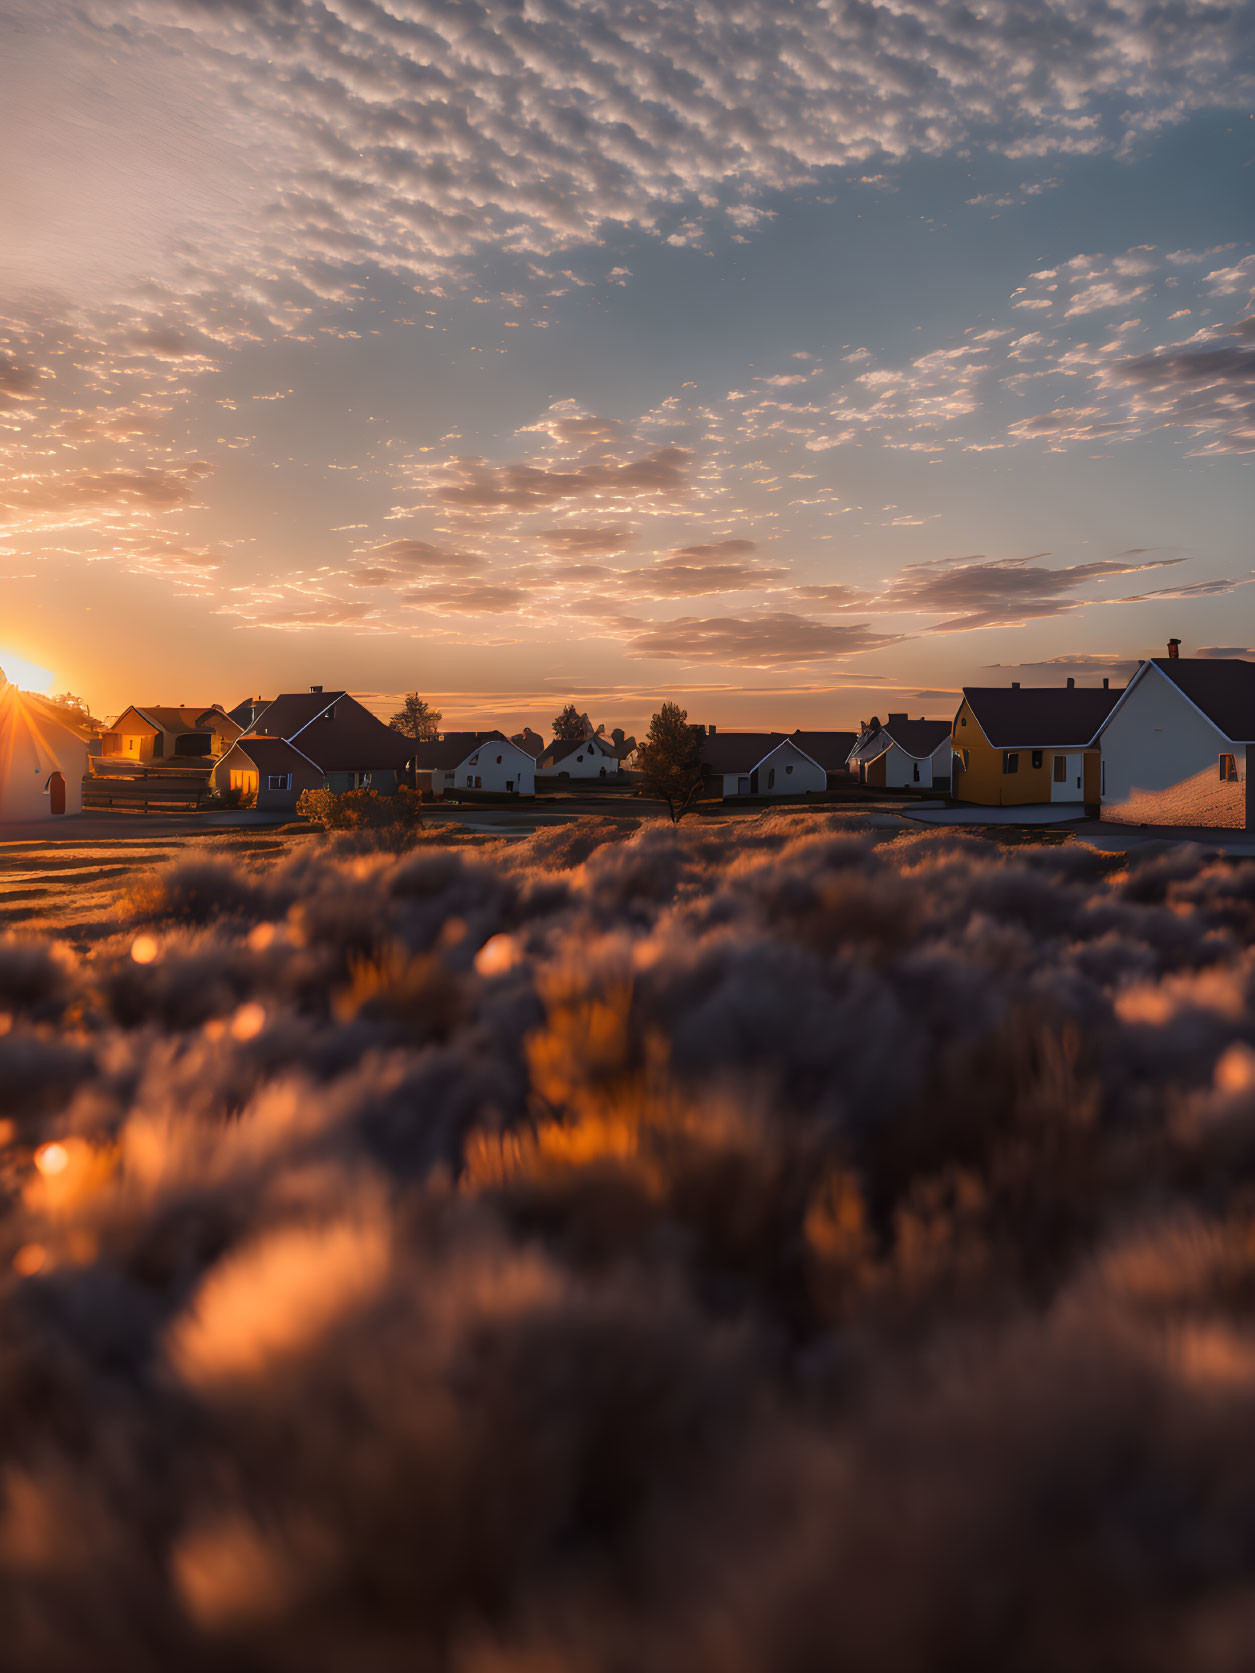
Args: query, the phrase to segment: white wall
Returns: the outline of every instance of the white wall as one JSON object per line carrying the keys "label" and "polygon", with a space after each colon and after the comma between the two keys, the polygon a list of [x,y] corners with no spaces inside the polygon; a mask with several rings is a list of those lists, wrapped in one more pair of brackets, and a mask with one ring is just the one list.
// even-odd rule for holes
{"label": "white wall", "polygon": [[618,759],[594,738],[587,738],[580,746],[557,762],[550,762],[535,768],[536,776],[546,778],[598,779],[616,773],[618,769]]}
{"label": "white wall", "polygon": [[46,789],[51,773],[59,771],[65,780],[65,810],[68,815],[82,812],[82,779],[87,770],[87,743],[78,733],[57,723],[44,706],[28,700],[14,686],[6,685],[0,688],[0,822],[51,819],[51,798]]}
{"label": "white wall", "polygon": [[[1112,822],[1244,828],[1247,762],[1244,748],[1229,743],[1153,665],[1137,682],[1101,734],[1101,818]],[[1219,776],[1219,758],[1223,752],[1237,755],[1238,782],[1224,783]]]}
{"label": "white wall", "polygon": [[[827,773],[787,739],[767,755],[757,769],[757,796],[799,796],[827,790]],[[723,793],[726,798],[739,795],[739,779],[750,775],[724,774],[723,779]]]}
{"label": "white wall", "polygon": [[[485,793],[535,795],[535,762],[527,752],[508,742],[500,740],[491,740],[482,744],[452,773],[432,772],[433,792],[439,793],[451,790],[477,789]],[[507,781],[513,788],[507,792]]]}

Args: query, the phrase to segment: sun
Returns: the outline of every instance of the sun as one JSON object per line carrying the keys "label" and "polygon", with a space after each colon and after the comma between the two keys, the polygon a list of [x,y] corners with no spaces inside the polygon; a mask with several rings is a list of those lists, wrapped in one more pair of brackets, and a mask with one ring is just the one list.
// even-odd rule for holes
{"label": "sun", "polygon": [[45,694],[51,691],[55,675],[49,670],[33,662],[7,646],[0,644],[0,669],[10,684],[24,690]]}

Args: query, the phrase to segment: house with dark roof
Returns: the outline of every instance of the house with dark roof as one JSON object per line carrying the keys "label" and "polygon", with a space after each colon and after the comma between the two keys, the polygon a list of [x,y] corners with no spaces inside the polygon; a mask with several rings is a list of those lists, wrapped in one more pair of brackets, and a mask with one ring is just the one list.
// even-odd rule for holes
{"label": "house with dark roof", "polygon": [[247,730],[253,727],[263,711],[267,708],[272,700],[259,696],[246,698],[226,713],[239,725],[242,730]]}
{"label": "house with dark roof", "polygon": [[474,793],[526,796],[535,795],[536,763],[531,755],[500,732],[463,731],[442,733],[432,740],[421,741],[416,745],[414,757],[420,786],[435,795]]}
{"label": "house with dark roof", "polygon": [[536,760],[536,777],[555,779],[597,779],[617,775],[619,768],[619,757],[610,742],[596,735],[591,735],[575,740],[554,740],[542,750]]}
{"label": "house with dark roof", "polygon": [[1255,662],[1237,658],[1179,657],[1177,641],[1172,641],[1167,657],[1143,661],[1101,727],[1101,818],[1109,822],[1255,829]]}
{"label": "house with dark roof", "polygon": [[1077,687],[1073,678],[1060,687],[1023,687],[1015,681],[1009,687],[965,687],[952,727],[955,799],[985,806],[1040,805],[1050,803],[1098,804],[1100,797],[1100,731],[1121,695],[1104,680],[1102,687]]}
{"label": "house with dark roof", "polygon": [[948,792],[951,788],[952,754],[950,743],[950,723],[944,720],[912,719],[905,713],[891,713],[883,724],[875,718],[863,728],[848,756],[849,769],[866,785],[894,789],[934,789]]}
{"label": "house with dark roof", "polygon": [[320,767],[294,745],[281,738],[253,734],[241,737],[213,768],[212,781],[217,790],[239,792],[246,803],[262,810],[293,811],[302,790],[323,788],[325,775]]}
{"label": "house with dark roof", "polygon": [[701,760],[704,777],[711,791],[726,799],[741,796],[802,796],[821,792],[827,788],[827,771],[786,734],[771,732],[721,732],[711,725],[702,736]]}
{"label": "house with dark roof", "polygon": [[402,735],[377,718],[359,700],[343,690],[329,691],[313,685],[308,692],[281,694],[264,707],[244,736],[280,739],[294,746],[321,771],[325,787],[337,792],[367,787],[383,794],[394,794],[416,749],[415,741]]}
{"label": "house with dark roof", "polygon": [[826,771],[828,789],[850,779],[849,756],[857,740],[857,733],[842,731],[820,731],[796,729],[790,736],[792,742]]}
{"label": "house with dark roof", "polygon": [[163,768],[180,763],[206,765],[223,754],[237,739],[243,728],[217,705],[147,705],[127,707],[102,734],[101,758],[145,767],[159,761]]}

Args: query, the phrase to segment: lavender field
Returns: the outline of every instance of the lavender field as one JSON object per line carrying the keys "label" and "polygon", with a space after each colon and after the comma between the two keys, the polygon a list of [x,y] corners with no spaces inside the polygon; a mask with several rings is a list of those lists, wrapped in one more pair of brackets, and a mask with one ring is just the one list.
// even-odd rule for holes
{"label": "lavender field", "polygon": [[201,854],[132,878],[105,935],[78,946],[19,929],[0,940],[0,1076],[5,1194],[0,1299],[0,1658],[9,1672],[354,1673],[905,1673],[1238,1673],[1255,1637],[1255,865],[1173,846],[1105,856],[1076,843],[1005,848],[958,834],[897,835],[850,814],[815,813],[678,828],[590,823],[503,842],[372,852],[315,841],[267,856]]}

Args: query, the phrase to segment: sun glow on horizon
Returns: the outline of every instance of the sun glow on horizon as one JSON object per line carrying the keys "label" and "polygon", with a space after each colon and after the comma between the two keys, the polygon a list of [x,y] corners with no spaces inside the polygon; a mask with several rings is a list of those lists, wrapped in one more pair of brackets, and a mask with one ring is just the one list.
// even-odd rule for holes
{"label": "sun glow on horizon", "polygon": [[46,695],[51,692],[54,680],[54,673],[6,646],[0,644],[0,668],[9,683],[21,689]]}

